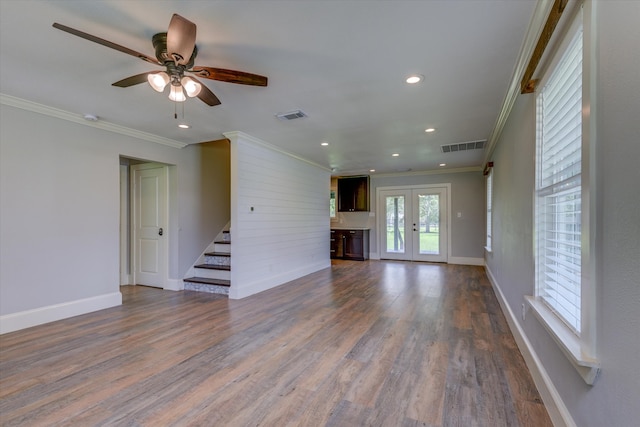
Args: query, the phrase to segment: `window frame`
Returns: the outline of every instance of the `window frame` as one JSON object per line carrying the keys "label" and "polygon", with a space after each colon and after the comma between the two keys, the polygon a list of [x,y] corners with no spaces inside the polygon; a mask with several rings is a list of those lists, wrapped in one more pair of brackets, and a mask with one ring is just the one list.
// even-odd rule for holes
{"label": "window frame", "polygon": [[492,224],[493,218],[492,214],[493,206],[493,169],[494,168],[490,167],[487,173],[486,180],[486,227],[485,246],[485,250],[492,253],[492,240],[493,228]]}
{"label": "window frame", "polygon": [[335,219],[337,215],[337,206],[336,191],[332,189],[330,191],[329,208],[330,219]]}
{"label": "window frame", "polygon": [[[580,333],[576,334],[539,296],[539,290],[537,281],[538,269],[537,239],[538,225],[534,220],[534,257],[536,276],[534,282],[535,296],[527,296],[526,299],[536,317],[551,335],[586,383],[592,385],[600,372],[600,363],[596,356],[596,282],[597,272],[596,235],[595,231],[597,207],[595,200],[596,181],[595,172],[595,120],[590,120],[594,113],[595,87],[594,36],[591,21],[593,15],[592,2],[587,0],[571,17],[557,49],[551,54],[552,59],[543,72],[535,94],[536,98],[558,65],[577,31],[582,30],[582,79],[581,178],[581,285]],[[537,184],[533,191],[534,203],[534,219],[536,218]],[[539,141],[536,135],[536,157],[539,156]],[[536,108],[536,133],[538,133],[538,108]],[[536,181],[539,174],[536,170]]]}

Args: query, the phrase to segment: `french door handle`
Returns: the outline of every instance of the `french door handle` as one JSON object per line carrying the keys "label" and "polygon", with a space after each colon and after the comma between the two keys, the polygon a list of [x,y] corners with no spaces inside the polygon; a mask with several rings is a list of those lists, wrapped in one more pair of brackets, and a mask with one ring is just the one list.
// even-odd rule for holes
{"label": "french door handle", "polygon": [[163,234],[163,229],[164,228],[160,227],[158,233],[159,236],[162,236]]}

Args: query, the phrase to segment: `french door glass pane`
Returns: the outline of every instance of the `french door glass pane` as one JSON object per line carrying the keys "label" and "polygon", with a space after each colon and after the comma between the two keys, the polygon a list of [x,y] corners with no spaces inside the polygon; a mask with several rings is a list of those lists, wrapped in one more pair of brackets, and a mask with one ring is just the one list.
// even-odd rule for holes
{"label": "french door glass pane", "polygon": [[419,210],[419,221],[416,225],[419,232],[419,254],[440,254],[440,205],[439,194],[422,195],[422,194],[418,196]]}
{"label": "french door glass pane", "polygon": [[405,253],[405,200],[404,196],[388,196],[386,199],[386,219],[387,241],[386,252]]}

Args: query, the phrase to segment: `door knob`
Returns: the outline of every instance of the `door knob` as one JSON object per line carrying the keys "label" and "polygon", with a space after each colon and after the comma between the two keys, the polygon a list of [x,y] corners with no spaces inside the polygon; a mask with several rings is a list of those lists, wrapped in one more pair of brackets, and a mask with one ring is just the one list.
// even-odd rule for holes
{"label": "door knob", "polygon": [[161,236],[163,235],[163,228],[161,228],[163,227],[159,228],[158,235]]}

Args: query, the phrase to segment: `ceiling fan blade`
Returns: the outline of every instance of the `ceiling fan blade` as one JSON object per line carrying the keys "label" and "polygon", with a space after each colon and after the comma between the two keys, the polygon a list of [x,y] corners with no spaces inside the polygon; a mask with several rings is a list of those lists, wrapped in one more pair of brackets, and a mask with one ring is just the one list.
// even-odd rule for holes
{"label": "ceiling fan blade", "polygon": [[194,77],[189,77],[200,84],[201,88],[200,92],[197,96],[198,98],[210,106],[220,105],[221,101],[203,84]]}
{"label": "ceiling fan blade", "polygon": [[169,26],[167,33],[167,53],[177,64],[186,65],[189,61],[194,50],[196,38],[196,24],[177,14],[173,14]]}
{"label": "ceiling fan blade", "polygon": [[144,83],[148,81],[148,75],[151,73],[147,72],[136,75],[128,77],[112,84],[112,86],[123,87],[128,87],[139,84]]}
{"label": "ceiling fan blade", "polygon": [[209,67],[199,66],[195,66],[190,72],[194,73],[200,77],[215,80],[239,84],[261,86],[267,86],[268,81],[267,77],[249,73],[238,71]]}
{"label": "ceiling fan blade", "polygon": [[54,22],[53,27],[85,39],[102,45],[136,57],[150,63],[158,65],[162,65],[157,59],[109,41],[98,37],[64,25]]}

